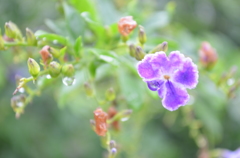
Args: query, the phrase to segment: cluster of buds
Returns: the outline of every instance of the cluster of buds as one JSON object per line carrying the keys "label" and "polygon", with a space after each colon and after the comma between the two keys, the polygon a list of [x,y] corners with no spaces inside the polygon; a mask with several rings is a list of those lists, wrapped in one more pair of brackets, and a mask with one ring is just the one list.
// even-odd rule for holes
{"label": "cluster of buds", "polygon": [[[144,57],[146,54],[141,46],[135,46],[134,44],[130,44],[129,46],[129,50],[130,56],[134,57],[135,58],[137,59],[135,60],[141,61]],[[168,49],[168,44],[166,41],[158,45],[153,49],[148,53],[151,54],[162,51],[166,52]]]}
{"label": "cluster of buds", "polygon": [[218,56],[215,49],[213,48],[212,47],[208,42],[202,42],[201,47],[199,51],[199,56],[201,65],[205,68],[207,69],[211,69],[216,63],[218,58]]}
{"label": "cluster of buds", "polygon": [[109,143],[109,156],[110,158],[114,158],[116,156],[117,152],[117,146],[115,141],[113,140],[112,139]]}
{"label": "cluster of buds", "polygon": [[146,54],[143,50],[141,46],[136,46],[132,44],[130,44],[129,47],[130,56],[134,57],[136,60],[141,61],[144,57]]}
{"label": "cluster of buds", "polygon": [[[58,77],[61,73],[66,77],[73,77],[75,73],[74,66],[71,64],[67,64],[62,66],[56,61],[52,61],[54,55],[54,57],[59,55],[60,54],[58,50],[55,49],[48,46],[45,46],[41,49],[40,54],[42,58],[42,61],[45,67],[45,69],[47,69],[49,74],[54,78]],[[39,65],[34,59],[30,58],[28,59],[28,63],[29,73],[36,79],[40,72],[40,67]]]}
{"label": "cluster of buds", "polygon": [[25,38],[23,38],[22,32],[20,30],[17,25],[10,21],[5,23],[5,32],[4,39],[1,35],[0,40],[0,49],[5,49],[4,47],[4,43],[17,41],[26,42],[26,44],[35,46],[37,45],[37,41],[36,37],[32,31],[28,28],[26,28],[26,41]]}
{"label": "cluster of buds", "polygon": [[97,108],[93,113],[94,113],[94,120],[92,120],[90,121],[93,126],[94,131],[100,136],[105,136],[108,130],[109,125],[112,125],[114,129],[118,131],[119,129],[119,120],[124,121],[128,120],[132,112],[132,110],[125,110],[118,112],[114,107],[110,107],[108,113],[104,112],[101,108]]}
{"label": "cluster of buds", "polygon": [[10,21],[8,22],[6,22],[5,25],[5,32],[6,36],[10,37],[8,38],[16,39],[21,41],[22,39],[22,34],[20,30],[17,26],[17,25]]}
{"label": "cluster of buds", "polygon": [[94,131],[95,131],[97,135],[102,136],[102,138],[103,146],[107,148],[109,153],[109,158],[113,158],[116,156],[117,152],[117,146],[115,141],[114,140],[110,140],[110,132],[108,132],[109,125],[112,125],[113,129],[117,131],[119,130],[119,120],[124,121],[128,120],[129,117],[132,112],[132,110],[124,110],[120,112],[119,112],[114,108],[116,107],[111,106],[109,109],[108,113],[104,112],[101,108],[97,108],[93,113],[94,113],[94,120],[90,120],[90,122]]}

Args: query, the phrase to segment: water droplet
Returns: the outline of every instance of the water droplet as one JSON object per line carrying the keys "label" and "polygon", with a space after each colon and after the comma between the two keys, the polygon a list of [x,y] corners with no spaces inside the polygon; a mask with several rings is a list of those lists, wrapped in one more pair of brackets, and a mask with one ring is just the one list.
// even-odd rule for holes
{"label": "water droplet", "polygon": [[53,40],[53,44],[58,44],[58,40]]}
{"label": "water droplet", "polygon": [[227,84],[230,86],[234,84],[235,80],[232,78],[231,78],[227,80]]}
{"label": "water droplet", "polygon": [[48,79],[51,79],[51,75],[47,74],[49,75],[46,75],[47,80]]}
{"label": "water droplet", "polygon": [[62,83],[63,81],[64,85],[69,86],[74,85],[76,80],[75,79],[74,77],[64,77],[62,80]]}
{"label": "water droplet", "polygon": [[130,118],[128,117],[124,117],[122,118],[121,119],[122,123],[123,122],[128,120]]}
{"label": "water droplet", "polygon": [[16,105],[19,109],[20,108],[24,106],[24,103],[20,100],[19,99],[16,103]]}
{"label": "water droplet", "polygon": [[25,89],[23,87],[18,90],[20,93],[24,93],[25,91]]}

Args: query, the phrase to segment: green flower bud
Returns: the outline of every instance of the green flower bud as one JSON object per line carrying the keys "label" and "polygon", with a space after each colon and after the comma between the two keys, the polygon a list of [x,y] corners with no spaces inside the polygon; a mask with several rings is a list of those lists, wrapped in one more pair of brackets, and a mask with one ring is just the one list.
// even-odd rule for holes
{"label": "green flower bud", "polygon": [[18,27],[17,26],[17,25],[10,21],[8,22],[6,22],[5,25],[5,34],[10,38],[21,40],[22,40],[22,34]]}
{"label": "green flower bud", "polygon": [[28,28],[26,28],[26,31],[27,43],[31,45],[37,45],[37,41],[35,36],[33,32]]}
{"label": "green flower bud", "polygon": [[71,77],[74,76],[75,72],[74,67],[72,64],[66,64],[68,65],[64,65],[62,68],[62,74],[67,77]]}
{"label": "green flower bud", "polygon": [[26,98],[26,96],[22,94],[21,95],[15,96],[14,95],[11,99],[11,106],[16,114],[16,118],[19,118],[20,116],[24,111],[25,104]]}
{"label": "green flower bud", "polygon": [[58,62],[52,61],[49,65],[49,74],[52,75],[50,76],[54,78],[58,76],[61,72],[61,66]]}
{"label": "green flower bud", "polygon": [[135,58],[140,61],[144,58],[145,54],[141,47],[139,46],[137,46],[136,49],[135,54]]}
{"label": "green flower bud", "polygon": [[109,101],[113,101],[114,100],[116,96],[115,97],[115,92],[113,88],[109,88],[106,92],[105,95],[107,100]]}
{"label": "green flower bud", "polygon": [[60,55],[60,51],[52,47],[51,48],[50,46],[49,51],[53,56],[53,57],[58,58]]}
{"label": "green flower bud", "polygon": [[4,45],[4,41],[1,30],[0,28],[0,50],[4,50],[5,49]]}
{"label": "green flower bud", "polygon": [[139,42],[143,45],[146,41],[147,39],[145,31],[143,26],[139,25],[139,31],[138,36]]}
{"label": "green flower bud", "polygon": [[166,52],[168,49],[168,44],[165,40],[164,42],[155,47],[154,49],[149,52],[150,53],[154,54],[156,52],[162,51]]}
{"label": "green flower bud", "polygon": [[113,140],[112,139],[109,143],[109,145],[110,149],[115,148],[117,146],[115,141]]}
{"label": "green flower bud", "polygon": [[0,31],[0,50],[4,50],[5,49],[4,44],[4,40],[1,34],[1,29]]}
{"label": "green flower bud", "polygon": [[129,47],[130,56],[135,57],[135,53],[136,49],[134,44],[130,44]]}
{"label": "green flower bud", "polygon": [[128,41],[129,37],[128,35],[126,36],[121,36],[122,41],[125,43]]}
{"label": "green flower bud", "polygon": [[87,82],[85,83],[84,84],[84,89],[87,96],[92,97],[94,95],[94,91],[91,85]]}
{"label": "green flower bud", "polygon": [[40,66],[39,65],[34,59],[30,58],[28,60],[28,66],[29,72],[35,79],[37,77],[40,71]]}

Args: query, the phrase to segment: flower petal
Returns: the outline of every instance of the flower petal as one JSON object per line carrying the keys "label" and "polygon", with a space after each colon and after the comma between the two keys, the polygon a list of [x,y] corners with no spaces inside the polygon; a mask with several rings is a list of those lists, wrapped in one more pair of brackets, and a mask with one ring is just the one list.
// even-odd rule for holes
{"label": "flower petal", "polygon": [[171,111],[173,111],[177,109],[181,106],[185,105],[189,99],[189,96],[185,88],[183,87],[178,86],[176,83],[173,83],[169,81],[168,81],[164,84],[166,91],[164,97],[162,101],[163,106],[167,109]]}
{"label": "flower petal", "polygon": [[172,72],[173,72],[180,67],[181,67],[182,64],[185,60],[185,56],[178,51],[172,51],[169,55],[169,59],[170,63],[169,68],[171,68]]}
{"label": "flower petal", "polygon": [[153,91],[155,91],[162,87],[162,84],[165,82],[161,80],[154,80],[152,81],[147,81],[148,88]]}
{"label": "flower petal", "polygon": [[146,80],[153,79],[156,77],[156,74],[150,62],[149,61],[151,60],[151,56],[150,55],[146,55],[144,59],[138,63],[137,68],[138,72],[140,76],[141,77]]}
{"label": "flower petal", "polygon": [[173,77],[173,81],[181,84],[185,87],[190,89],[195,88],[198,82],[198,71],[197,67],[192,61],[190,58],[186,58],[186,59],[181,68],[175,73]]}
{"label": "flower petal", "polygon": [[166,88],[163,82],[162,86],[158,89],[158,94],[160,98],[163,98],[165,94],[166,90]]}
{"label": "flower petal", "polygon": [[150,62],[153,68],[157,70],[158,70],[158,76],[160,76],[164,71],[165,73],[165,67],[169,67],[167,66],[169,63],[169,61],[165,53],[166,52],[160,51],[162,52],[156,52],[156,53],[152,55],[152,58]]}

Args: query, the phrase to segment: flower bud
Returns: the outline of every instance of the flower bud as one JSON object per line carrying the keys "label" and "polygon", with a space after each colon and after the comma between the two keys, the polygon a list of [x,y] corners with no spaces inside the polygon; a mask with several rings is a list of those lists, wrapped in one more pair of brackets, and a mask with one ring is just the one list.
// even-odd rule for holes
{"label": "flower bud", "polygon": [[6,22],[5,25],[5,34],[10,38],[21,40],[22,40],[22,36],[21,32],[17,26],[17,25],[10,21],[8,22]]}
{"label": "flower bud", "polygon": [[109,143],[110,150],[111,149],[116,147],[116,142],[113,140],[112,139]]}
{"label": "flower bud", "polygon": [[121,18],[118,23],[118,29],[121,35],[124,36],[128,36],[135,27],[136,29],[137,24],[136,21],[133,20],[132,16],[127,16],[122,18]]}
{"label": "flower bud", "polygon": [[54,56],[52,57],[58,58],[60,55],[60,51],[52,47],[49,47],[49,52]]}
{"label": "flower bud", "polygon": [[1,28],[0,30],[0,50],[4,50],[5,49],[4,44],[4,39],[1,32]]}
{"label": "flower bud", "polygon": [[97,108],[94,112],[94,119],[95,117],[96,127],[95,132],[100,136],[105,136],[107,131],[107,122],[106,122],[108,117],[107,113],[102,110],[101,108]]}
{"label": "flower bud", "polygon": [[137,46],[135,50],[136,50],[135,53],[135,58],[140,61],[144,58],[145,54],[141,47],[139,46]]}
{"label": "flower bud", "polygon": [[143,26],[140,25],[139,28],[138,38],[140,43],[143,45],[146,41],[147,39],[145,31]]}
{"label": "flower bud", "polygon": [[92,97],[94,95],[94,91],[91,85],[87,82],[85,83],[84,84],[84,89],[87,96]]}
{"label": "flower bud", "polygon": [[52,56],[49,51],[50,47],[46,45],[46,46],[43,47],[40,52],[39,52],[42,58],[44,64],[47,65],[52,61]]}
{"label": "flower bud", "polygon": [[128,41],[129,37],[130,36],[121,36],[121,40],[125,43]]}
{"label": "flower bud", "polygon": [[[118,113],[118,112],[114,106],[110,106],[110,108],[108,110],[108,119],[111,119],[115,117]],[[119,131],[120,129],[119,123],[119,119],[117,119],[111,123],[111,127],[112,126],[114,130]]]}
{"label": "flower bud", "polygon": [[121,121],[123,121],[123,122],[128,120],[131,114],[132,114],[132,110],[131,109],[127,109],[127,110],[122,111],[121,116]]}
{"label": "flower bud", "polygon": [[152,50],[148,53],[150,53],[155,54],[153,53],[161,51],[166,52],[168,49],[168,44],[165,40],[164,42],[158,45]]}
{"label": "flower bud", "polygon": [[107,100],[109,101],[113,101],[114,100],[116,96],[115,95],[114,89],[113,88],[109,88],[106,92],[105,95]]}
{"label": "flower bud", "polygon": [[4,44],[4,40],[2,36],[1,35],[0,33],[0,50],[4,50],[5,49]]}
{"label": "flower bud", "polygon": [[61,66],[58,62],[54,61],[52,61],[49,65],[49,74],[52,75],[50,76],[54,78],[57,77],[61,72]]}
{"label": "flower bud", "polygon": [[62,69],[62,74],[67,77],[73,77],[75,73],[75,70],[73,65],[71,64],[67,64],[63,66]]}
{"label": "flower bud", "polygon": [[135,57],[135,53],[136,49],[134,44],[130,44],[129,47],[130,56]]}
{"label": "flower bud", "polygon": [[39,65],[34,59],[30,58],[28,60],[28,66],[29,72],[35,79],[37,77],[40,71],[40,66]]}
{"label": "flower bud", "polygon": [[117,153],[117,149],[116,148],[112,148],[110,151],[110,153],[111,157],[115,157]]}
{"label": "flower bud", "polygon": [[28,28],[26,28],[26,31],[27,43],[31,45],[35,45],[33,46],[37,45],[37,41],[35,36],[33,32]]}
{"label": "flower bud", "polygon": [[200,47],[199,54],[200,62],[203,67],[207,69],[211,69],[215,64],[217,61],[218,57],[215,49],[213,48],[212,47],[208,42],[202,42],[201,49]]}
{"label": "flower bud", "polygon": [[21,95],[15,96],[14,95],[11,99],[11,106],[16,114],[16,118],[19,118],[22,113],[24,112],[24,108],[26,99],[26,96],[22,94]]}

